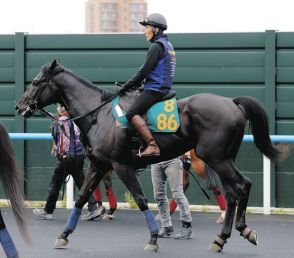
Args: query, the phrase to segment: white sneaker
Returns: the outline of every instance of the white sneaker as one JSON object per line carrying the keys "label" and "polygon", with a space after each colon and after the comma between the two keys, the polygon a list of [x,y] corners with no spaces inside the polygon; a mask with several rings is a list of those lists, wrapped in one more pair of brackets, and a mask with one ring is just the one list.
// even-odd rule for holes
{"label": "white sneaker", "polygon": [[222,212],[221,210],[221,215],[219,217],[216,221],[217,224],[222,224],[224,221],[225,216],[226,212],[224,209]]}
{"label": "white sneaker", "polygon": [[156,222],[157,221],[160,221],[161,219],[161,215],[158,213],[155,217]]}
{"label": "white sneaker", "polygon": [[34,214],[47,220],[51,220],[53,219],[53,215],[52,214],[48,214],[44,209],[33,209],[33,214]]}
{"label": "white sneaker", "polygon": [[176,234],[174,237],[174,239],[179,239],[181,240],[188,239],[192,238],[192,229],[191,225],[190,227],[183,227],[182,225],[182,228],[180,232],[181,233]]}
{"label": "white sneaker", "polygon": [[99,208],[93,211],[90,211],[81,217],[81,220],[86,221],[92,220],[103,215],[104,214],[106,209],[105,208],[102,204]]}
{"label": "white sneaker", "polygon": [[102,219],[105,220],[110,220],[114,219],[114,215],[110,214],[107,214],[107,213],[103,215]]}

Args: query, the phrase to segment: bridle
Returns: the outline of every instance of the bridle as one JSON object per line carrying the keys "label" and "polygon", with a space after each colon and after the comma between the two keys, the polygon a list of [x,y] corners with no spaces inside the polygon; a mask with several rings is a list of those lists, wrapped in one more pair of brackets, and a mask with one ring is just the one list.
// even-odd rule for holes
{"label": "bridle", "polygon": [[39,86],[38,87],[32,84],[31,86],[36,87],[37,87],[37,89],[34,94],[32,98],[30,98],[27,109],[25,110],[29,111],[33,112],[33,113],[37,111],[42,110],[38,108],[38,102],[40,94],[44,91],[45,87],[49,85],[50,81],[49,83],[44,82],[46,83],[43,83]]}
{"label": "bridle", "polygon": [[[48,77],[47,77],[45,82],[40,85],[35,92],[32,98],[31,97],[26,110],[26,111],[30,111],[33,113],[38,112],[45,117],[49,118],[49,119],[58,124],[61,128],[66,137],[70,138],[66,133],[63,126],[61,126],[60,121],[49,112],[47,111],[43,108],[38,108],[39,97],[46,87],[49,87],[49,89],[52,93],[52,72],[49,72]],[[100,110],[100,109],[122,93],[122,91],[121,91],[114,94],[109,98],[108,98],[98,106],[95,108],[82,115],[80,115],[76,117],[65,120],[63,121],[71,121],[73,122],[80,119],[88,116]],[[67,106],[65,110],[68,110],[68,106],[64,98],[61,95],[62,102]],[[64,70],[60,70],[55,73],[56,74],[60,72],[64,72]],[[32,84],[31,86],[36,87],[38,87]]]}
{"label": "bridle", "polygon": [[[51,90],[52,80],[52,71],[49,70],[48,73],[48,77],[47,77],[45,82],[44,82],[39,86],[34,85],[34,83],[32,83],[31,87],[37,87],[37,89],[34,93],[32,97],[29,97],[29,102],[26,111],[30,111],[33,113],[42,111],[40,112],[42,113],[43,111],[47,112],[47,111],[38,108],[39,97],[46,87],[49,87],[50,91],[53,91]],[[48,112],[54,119],[56,122],[56,119]]]}

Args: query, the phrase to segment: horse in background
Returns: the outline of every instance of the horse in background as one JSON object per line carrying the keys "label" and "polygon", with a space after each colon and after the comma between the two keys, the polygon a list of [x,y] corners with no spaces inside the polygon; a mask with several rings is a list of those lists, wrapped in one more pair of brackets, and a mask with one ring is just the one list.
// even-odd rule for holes
{"label": "horse in background", "polygon": [[227,210],[222,229],[208,249],[214,252],[220,252],[227,240],[231,236],[232,226],[235,220],[235,227],[243,237],[253,244],[257,246],[257,232],[246,225],[246,211],[252,182],[240,172],[234,163],[244,136],[247,120],[250,121],[255,144],[261,152],[272,160],[280,159],[287,155],[289,149],[283,145],[273,145],[269,136],[268,119],[266,112],[255,98],[244,96],[229,98],[212,94],[198,94],[182,99],[177,102],[180,120],[180,126],[177,132],[168,134],[158,133],[153,134],[161,150],[161,156],[139,158],[134,154],[131,144],[130,130],[126,128],[118,128],[112,112],[111,93],[98,88],[90,82],[78,76],[55,61],[43,67],[17,103],[15,108],[22,117],[31,117],[37,111],[47,114],[43,108],[54,103],[59,103],[65,106],[72,120],[74,120],[82,132],[84,145],[87,150],[87,155],[97,170],[87,176],[76,200],[74,208],[61,234],[55,242],[55,248],[63,248],[69,243],[68,236],[74,232],[83,207],[92,193],[104,176],[110,170],[114,170],[131,193],[144,217],[150,231],[150,240],[144,249],[150,251],[157,251],[158,226],[150,209],[136,173],[137,168],[177,157],[190,150],[194,149],[197,156],[218,174],[226,192]]}
{"label": "horse in background", "polygon": [[[221,211],[221,215],[217,218],[216,223],[219,224],[223,223],[227,206],[224,194],[222,192],[221,188],[218,184],[216,177],[215,172],[210,169],[202,160],[198,158],[193,150],[192,150],[181,157],[183,173],[183,188],[184,194],[188,188],[190,184],[189,174],[191,174],[194,179],[206,197],[210,200],[210,198],[204,189],[201,185],[196,178],[193,173],[196,173],[200,177],[205,180],[206,184],[206,189],[211,190],[218,205]],[[175,199],[170,199],[169,204],[170,216],[174,213],[177,207],[177,203],[176,203]],[[156,220],[160,220],[161,217],[159,213],[156,217]],[[189,170],[192,166],[193,171]]]}
{"label": "horse in background", "polygon": [[110,172],[106,173],[102,180],[104,184],[107,198],[108,200],[109,205],[109,209],[107,212],[102,204],[102,193],[101,189],[99,185],[97,187],[94,191],[93,193],[96,201],[98,204],[98,210],[100,206],[101,207],[104,208],[105,214],[103,214],[102,218],[106,220],[109,219],[113,219],[114,217],[114,215],[113,215],[117,208],[117,199],[114,193],[112,185],[112,171],[108,171]]}
{"label": "horse in background", "polygon": [[[14,150],[8,134],[4,127],[0,122],[0,180],[2,184],[4,191],[10,202],[15,219],[21,234],[24,240],[29,243],[30,239],[28,232],[27,221],[27,215],[25,210],[24,201],[24,197],[20,185],[19,179],[20,173],[17,167],[16,162]],[[0,210],[0,241],[5,253],[8,258],[15,258],[19,257],[18,252],[8,231],[4,222],[2,215]]]}

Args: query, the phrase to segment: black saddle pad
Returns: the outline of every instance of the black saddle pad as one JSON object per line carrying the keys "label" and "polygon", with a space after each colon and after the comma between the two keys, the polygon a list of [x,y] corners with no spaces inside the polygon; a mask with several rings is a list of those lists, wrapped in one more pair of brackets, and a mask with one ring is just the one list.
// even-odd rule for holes
{"label": "black saddle pad", "polygon": [[[123,110],[127,111],[128,109],[135,100],[140,94],[140,91],[138,90],[134,91],[127,91],[120,97],[119,101],[119,105]],[[161,101],[164,101],[172,98],[176,96],[176,91],[172,90],[170,90],[163,98]]]}

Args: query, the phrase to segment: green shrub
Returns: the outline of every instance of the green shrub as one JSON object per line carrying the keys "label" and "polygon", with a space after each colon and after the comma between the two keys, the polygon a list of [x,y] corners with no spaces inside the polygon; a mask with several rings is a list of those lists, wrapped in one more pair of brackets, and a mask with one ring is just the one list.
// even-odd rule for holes
{"label": "green shrub", "polygon": [[125,192],[124,195],[124,199],[130,206],[130,208],[134,209],[138,208],[138,206],[133,197],[130,193],[131,192]]}

